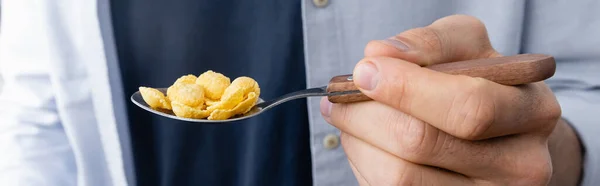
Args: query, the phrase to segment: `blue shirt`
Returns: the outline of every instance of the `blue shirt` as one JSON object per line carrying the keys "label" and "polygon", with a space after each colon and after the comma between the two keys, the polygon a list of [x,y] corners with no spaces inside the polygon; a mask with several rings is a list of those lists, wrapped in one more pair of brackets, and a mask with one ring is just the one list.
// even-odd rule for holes
{"label": "blue shirt", "polygon": [[[271,99],[286,93],[306,88],[304,63],[301,12],[300,1],[261,0],[261,1],[229,0],[222,1],[190,0],[120,0],[111,2],[115,37],[123,82],[125,98],[135,92],[139,86],[166,87],[172,84],[178,77],[188,74],[198,75],[208,70],[220,72],[232,79],[241,76],[253,77],[261,87],[261,98]],[[162,185],[166,186],[201,185],[244,185],[248,186],[285,185],[312,185],[311,166],[306,99],[300,99],[282,105],[255,118],[238,122],[223,124],[206,124],[188,123],[160,117],[144,111],[127,102],[135,167],[138,185]]]}

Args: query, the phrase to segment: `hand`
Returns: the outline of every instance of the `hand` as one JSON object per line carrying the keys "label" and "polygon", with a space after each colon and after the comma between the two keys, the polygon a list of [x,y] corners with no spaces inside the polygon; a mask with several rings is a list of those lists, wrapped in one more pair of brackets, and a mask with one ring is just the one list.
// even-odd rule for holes
{"label": "hand", "polygon": [[321,102],[321,110],[325,120],[341,130],[341,141],[353,171],[360,185],[515,185],[576,185],[580,174],[581,156],[577,137],[571,128],[560,119],[561,109],[550,89],[542,82],[519,86],[505,86],[484,79],[446,74],[426,69],[420,66],[463,60],[501,56],[491,45],[484,25],[478,20],[468,16],[457,15],[443,18],[426,27],[409,30],[388,40],[370,42],[365,49],[365,58],[356,65],[354,72],[354,81],[361,91],[375,101],[350,104],[331,104],[325,97]]}

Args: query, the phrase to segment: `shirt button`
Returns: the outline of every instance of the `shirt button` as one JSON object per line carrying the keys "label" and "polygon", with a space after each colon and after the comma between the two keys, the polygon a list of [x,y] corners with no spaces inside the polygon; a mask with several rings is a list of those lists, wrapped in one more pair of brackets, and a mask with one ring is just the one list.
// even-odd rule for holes
{"label": "shirt button", "polygon": [[327,5],[329,0],[313,0],[314,5],[320,8],[325,7]]}
{"label": "shirt button", "polygon": [[326,135],[323,141],[323,144],[326,149],[331,149],[336,148],[339,144],[339,139],[337,135],[333,134]]}

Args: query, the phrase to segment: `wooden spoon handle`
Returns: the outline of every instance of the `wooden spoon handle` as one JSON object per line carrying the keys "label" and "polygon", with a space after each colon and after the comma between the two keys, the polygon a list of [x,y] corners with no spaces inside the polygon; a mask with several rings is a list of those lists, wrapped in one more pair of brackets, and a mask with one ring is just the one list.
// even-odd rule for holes
{"label": "wooden spoon handle", "polygon": [[[540,54],[522,54],[518,55],[502,57],[479,59],[439,64],[423,67],[433,70],[455,75],[463,75],[483,78],[500,84],[512,86],[525,84],[542,81],[553,76],[556,68],[555,61],[552,56]],[[332,94],[328,96],[329,101],[333,103],[348,103],[372,100],[359,91],[352,79],[352,74],[344,75],[336,76],[331,79],[327,88],[327,92]]]}

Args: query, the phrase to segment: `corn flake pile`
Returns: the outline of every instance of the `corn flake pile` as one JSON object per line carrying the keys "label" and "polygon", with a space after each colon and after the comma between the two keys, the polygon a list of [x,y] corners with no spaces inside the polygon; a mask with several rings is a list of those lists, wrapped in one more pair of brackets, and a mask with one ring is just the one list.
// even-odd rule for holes
{"label": "corn flake pile", "polygon": [[139,90],[145,102],[154,109],[172,110],[175,115],[179,117],[198,119],[223,120],[239,115],[247,113],[254,106],[260,95],[260,89],[257,82],[253,79],[248,77],[239,77],[231,82],[229,78],[220,73],[214,72],[209,70],[197,77],[193,75],[186,75],[179,78],[168,88],[166,96],[157,89],[146,87],[140,87]]}

